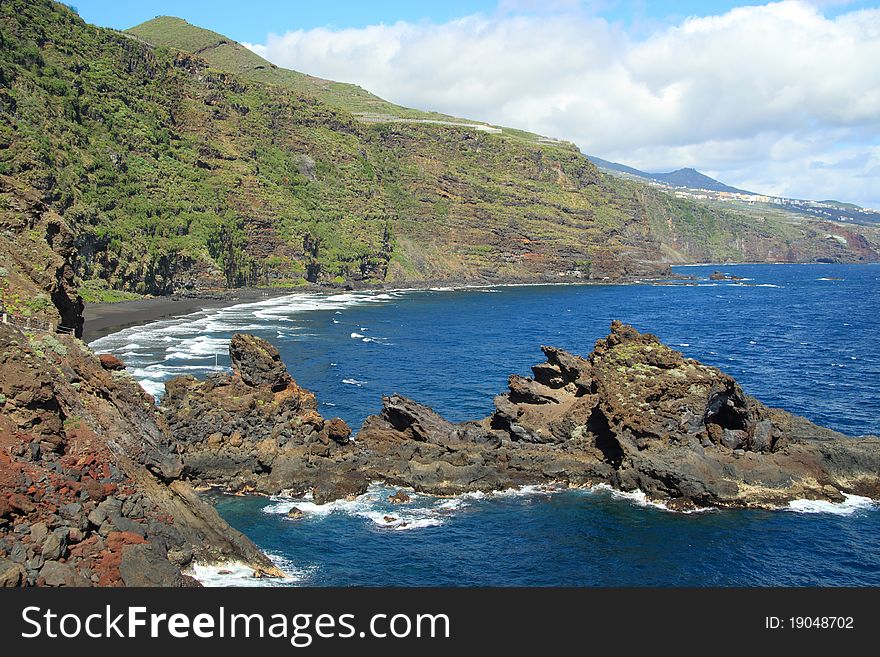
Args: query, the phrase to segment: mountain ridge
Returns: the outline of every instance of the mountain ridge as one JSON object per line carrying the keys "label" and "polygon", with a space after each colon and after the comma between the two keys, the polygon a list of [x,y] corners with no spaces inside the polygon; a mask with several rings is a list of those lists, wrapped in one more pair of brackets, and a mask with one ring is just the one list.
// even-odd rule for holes
{"label": "mountain ridge", "polygon": [[646,180],[660,182],[675,187],[685,187],[693,189],[702,189],[723,192],[749,194],[751,195],[755,193],[730,186],[706,175],[694,168],[688,167],[677,169],[669,172],[653,173],[642,171],[632,167],[600,158],[596,156],[586,155],[589,159],[601,169],[632,175]]}
{"label": "mountain ridge", "polygon": [[174,16],[159,16],[122,31],[127,35],[136,37],[153,46],[175,48],[200,56],[217,68],[229,71],[259,82],[281,85],[302,93],[308,93],[323,101],[346,110],[365,120],[401,119],[450,121],[480,124],[479,122],[435,112],[407,108],[385,100],[355,84],[329,80],[275,65],[231,38],[216,32],[191,24],[184,19]]}
{"label": "mountain ridge", "polygon": [[824,220],[830,219],[843,222],[863,224],[880,224],[880,211],[864,208],[856,204],[829,199],[823,200],[808,200],[760,194],[732,187],[714,179],[692,168],[684,168],[664,173],[648,173],[629,166],[588,155],[588,159],[604,172],[619,177],[643,180],[650,184],[665,186],[673,189],[678,196],[714,201],[720,200],[725,201],[736,200],[761,207],[779,209],[792,214],[812,217]]}

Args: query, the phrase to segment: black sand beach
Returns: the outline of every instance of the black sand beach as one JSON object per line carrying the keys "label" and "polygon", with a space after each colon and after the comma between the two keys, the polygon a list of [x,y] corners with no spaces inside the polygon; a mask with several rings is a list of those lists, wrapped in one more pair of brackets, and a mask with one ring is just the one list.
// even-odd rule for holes
{"label": "black sand beach", "polygon": [[[518,278],[502,278],[482,281],[476,280],[452,279],[409,281],[399,281],[392,285],[359,282],[347,283],[343,286],[326,285],[308,285],[295,288],[240,288],[225,290],[194,296],[151,297],[134,301],[110,303],[86,304],[84,311],[84,332],[82,339],[87,343],[109,334],[131,326],[143,324],[169,317],[188,314],[204,309],[216,308],[286,295],[306,293],[320,293],[331,294],[349,291],[412,289],[430,289],[434,287],[457,288],[488,286],[547,285],[599,285],[640,283],[649,281],[631,277],[623,278],[614,281],[602,280],[568,280],[561,283],[557,276],[545,275],[526,280]],[[672,275],[673,280],[687,277]]]}
{"label": "black sand beach", "polygon": [[204,309],[215,308],[291,294],[292,290],[277,288],[243,288],[204,296],[182,297],[157,297],[114,303],[86,304],[84,311],[84,331],[82,339],[87,343],[109,334],[131,326],[142,324],[173,316],[189,314]]}

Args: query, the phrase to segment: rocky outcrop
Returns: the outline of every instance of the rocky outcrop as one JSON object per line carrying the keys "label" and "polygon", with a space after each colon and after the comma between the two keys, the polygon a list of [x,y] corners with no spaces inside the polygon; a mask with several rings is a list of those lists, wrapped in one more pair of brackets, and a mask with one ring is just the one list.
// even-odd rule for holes
{"label": "rocky outcrop", "polygon": [[451,423],[426,406],[395,394],[384,398],[381,414],[367,418],[353,442],[342,420],[325,421],[317,412],[315,398],[278,369],[277,352],[255,337],[235,336],[232,375],[216,375],[203,382],[185,376],[167,383],[163,405],[187,472],[199,481],[244,491],[303,493],[311,489],[317,502],[359,494],[371,480],[441,495],[494,490],[536,483],[609,484],[626,492],[638,489],[676,509],[700,506],[774,506],[801,497],[841,501],[845,492],[880,498],[880,438],[849,438],[778,409],[769,408],[744,393],[733,378],[663,345],[656,337],[614,321],[610,335],[599,341],[588,359],[551,347],[542,347],[547,361],[533,367],[533,377],[510,376],[507,393],[495,398],[495,413],[480,421]]}
{"label": "rocky outcrop", "polygon": [[111,354],[99,354],[98,358],[101,365],[105,370],[118,371],[125,369],[125,364],[117,357]]}
{"label": "rocky outcrop", "polygon": [[76,233],[61,216],[50,208],[36,192],[18,179],[0,174],[0,284],[0,309],[19,323],[31,323],[35,326],[64,327],[60,329],[81,336],[83,327],[83,302],[77,291],[74,269]]}
{"label": "rocky outcrop", "polygon": [[268,386],[274,392],[286,389],[292,381],[280,357],[278,350],[271,344],[254,336],[246,334],[235,334],[230,343],[229,351],[234,371],[242,380],[246,384],[251,387]]}
{"label": "rocky outcrop", "polygon": [[275,347],[256,336],[236,334],[230,342],[233,374],[214,374],[202,382],[189,375],[166,382],[166,393],[162,400],[162,409],[176,441],[188,477],[205,484],[218,485],[230,490],[275,494],[284,490],[301,492],[313,487],[317,499],[357,494],[366,489],[367,481],[361,475],[347,476],[350,468],[342,459],[353,451],[349,438],[351,430],[342,419],[325,420],[318,412],[315,395],[297,385],[287,372]]}
{"label": "rocky outcrop", "polygon": [[11,586],[100,586],[196,585],[183,571],[192,561],[215,562],[234,560],[250,564],[257,573],[279,576],[283,574],[246,538],[233,529],[180,478],[184,466],[174,452],[177,448],[152,400],[128,374],[104,363],[73,336],[45,334],[29,337],[8,325],[0,325],[0,584]]}
{"label": "rocky outcrop", "polygon": [[433,493],[452,493],[551,481],[582,485],[605,483],[626,491],[638,489],[674,507],[719,506],[774,506],[800,497],[842,501],[844,492],[880,498],[880,438],[849,438],[778,409],[769,408],[747,395],[731,377],[667,347],[655,337],[615,321],[610,335],[599,342],[587,360],[551,347],[543,347],[547,361],[533,368],[533,378],[511,376],[507,393],[496,398],[494,414],[483,421],[451,425],[428,408],[399,396],[385,397],[381,414],[367,419],[356,439],[364,451],[363,466],[372,476]]}
{"label": "rocky outcrop", "polygon": [[744,278],[739,276],[725,273],[717,270],[709,275],[709,280],[716,281],[726,281],[724,280],[732,281],[741,280]]}

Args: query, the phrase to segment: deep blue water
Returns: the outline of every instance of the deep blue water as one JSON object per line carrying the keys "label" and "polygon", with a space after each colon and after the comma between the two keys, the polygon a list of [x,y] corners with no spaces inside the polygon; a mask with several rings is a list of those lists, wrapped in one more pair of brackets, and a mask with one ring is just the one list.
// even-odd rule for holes
{"label": "deep blue water", "polygon": [[[159,392],[163,380],[186,371],[199,375],[215,367],[227,367],[226,344],[232,332],[246,330],[275,342],[297,382],[317,393],[324,416],[340,415],[354,427],[380,407],[380,395],[398,392],[430,405],[454,421],[486,416],[510,373],[529,374],[529,366],[543,360],[539,345],[549,344],[587,355],[615,317],[652,333],[690,356],[725,370],[759,399],[849,434],[880,433],[880,265],[740,265],[720,268],[748,279],[739,284],[707,281],[715,266],[680,268],[680,273],[697,277],[696,285],[550,286],[294,297],[209,312],[125,331],[100,340],[95,347],[120,353],[148,389]],[[686,515],[667,512],[606,492],[568,491],[446,501],[420,496],[412,506],[390,507],[385,502],[386,491],[376,488],[364,499],[323,509],[306,502],[307,518],[294,522],[284,517],[291,501],[222,497],[216,501],[222,516],[281,559],[299,584],[330,585],[880,585],[880,510],[872,506],[792,511],[720,511]],[[397,529],[387,527],[382,517],[389,513],[398,518]]]}

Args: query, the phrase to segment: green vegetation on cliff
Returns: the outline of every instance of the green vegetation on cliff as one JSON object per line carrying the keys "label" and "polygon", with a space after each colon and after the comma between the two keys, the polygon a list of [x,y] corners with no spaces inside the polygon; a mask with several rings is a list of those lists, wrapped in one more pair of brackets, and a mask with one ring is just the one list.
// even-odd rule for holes
{"label": "green vegetation on cliff", "polygon": [[88,299],[106,298],[111,290],[160,295],[183,289],[261,284],[289,287],[308,281],[555,280],[655,275],[669,262],[706,259],[751,260],[786,249],[793,258],[855,259],[844,239],[815,239],[819,231],[681,201],[643,186],[603,176],[573,145],[506,128],[497,133],[450,123],[459,119],[397,107],[360,89],[277,68],[227,38],[166,16],[137,27],[130,34],[89,26],[66,6],[48,1],[9,0],[0,4],[0,253],[9,272],[4,290],[45,291],[69,322],[76,314],[73,286],[83,279]]}

